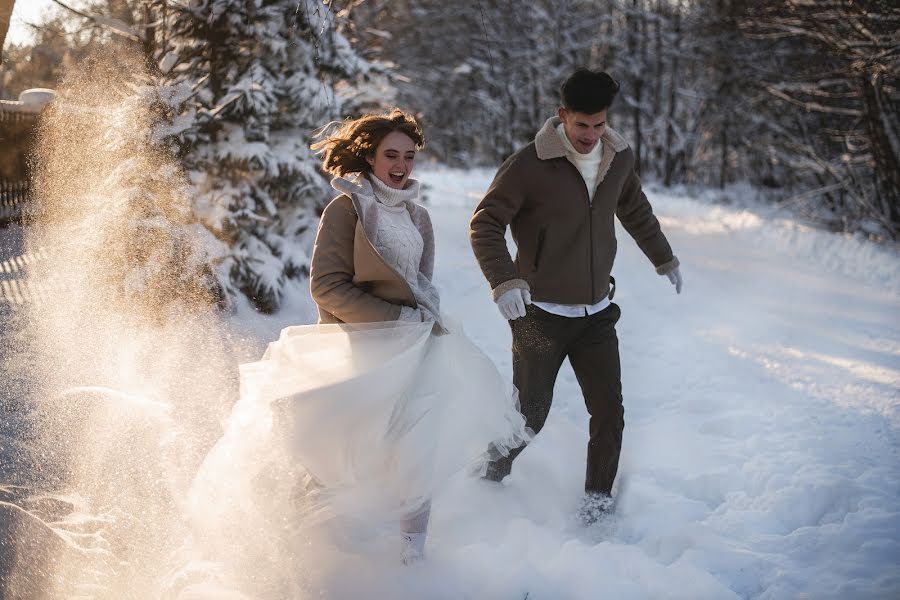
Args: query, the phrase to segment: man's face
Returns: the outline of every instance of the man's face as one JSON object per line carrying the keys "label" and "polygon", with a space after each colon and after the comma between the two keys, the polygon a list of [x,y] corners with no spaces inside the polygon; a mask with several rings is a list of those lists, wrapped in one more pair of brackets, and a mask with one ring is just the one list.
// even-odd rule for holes
{"label": "man's face", "polygon": [[568,139],[579,153],[586,154],[590,153],[594,148],[606,129],[607,110],[605,109],[597,113],[589,114],[570,111],[564,108],[560,108],[558,113]]}

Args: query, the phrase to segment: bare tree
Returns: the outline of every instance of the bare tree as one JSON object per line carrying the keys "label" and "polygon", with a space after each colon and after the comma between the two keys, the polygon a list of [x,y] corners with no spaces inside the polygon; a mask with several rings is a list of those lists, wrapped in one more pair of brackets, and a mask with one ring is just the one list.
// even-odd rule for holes
{"label": "bare tree", "polygon": [[797,116],[785,124],[788,133],[780,147],[781,152],[792,159],[800,174],[821,184],[819,192],[811,197],[824,197],[841,211],[843,217],[874,220],[891,236],[900,236],[900,100],[900,10],[895,3],[882,0],[813,3],[795,0],[764,5],[750,12],[742,22],[748,37],[763,41],[778,50],[781,62],[769,65],[775,69],[762,73],[762,82],[774,101],[766,112],[791,111]]}
{"label": "bare tree", "polygon": [[674,52],[670,68],[670,80],[666,124],[666,134],[664,168],[664,182],[667,187],[674,182],[676,154],[675,148],[676,134],[677,89],[679,74],[678,50],[682,40],[681,29],[681,20],[680,5],[676,3],[674,15]]}
{"label": "bare tree", "polygon": [[495,164],[532,138],[546,118],[554,113],[558,104],[558,85],[576,66],[589,66],[602,45],[609,45],[601,26],[608,18],[608,11],[600,11],[594,0],[538,0],[526,3],[515,0],[466,0],[454,3],[437,0],[370,0],[352,8],[359,35],[368,36],[371,46],[380,49],[379,58],[394,65],[398,103],[420,113],[429,133],[429,151],[449,164]]}

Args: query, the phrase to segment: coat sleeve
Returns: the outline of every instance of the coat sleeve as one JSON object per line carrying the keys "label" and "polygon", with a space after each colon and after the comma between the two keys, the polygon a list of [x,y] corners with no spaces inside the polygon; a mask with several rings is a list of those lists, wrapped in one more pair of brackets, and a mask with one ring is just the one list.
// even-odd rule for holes
{"label": "coat sleeve", "polygon": [[419,270],[429,281],[433,280],[435,257],[435,241],[432,223],[428,211],[422,208],[420,229],[423,236],[423,240],[424,244]]}
{"label": "coat sleeve", "polygon": [[419,307],[431,313],[436,320],[440,321],[440,295],[433,281],[435,257],[435,241],[433,227],[428,211],[422,207],[416,214],[415,223],[423,238],[423,251],[420,261],[418,277],[418,290],[415,295]]}
{"label": "coat sleeve", "polygon": [[655,266],[658,273],[662,275],[672,271],[679,264],[653,212],[652,207],[643,191],[639,177],[632,169],[623,188],[615,213],[625,229],[635,240],[641,250]]}
{"label": "coat sleeve", "polygon": [[527,282],[520,277],[507,247],[505,236],[507,228],[521,208],[525,199],[524,189],[521,182],[521,175],[516,167],[518,154],[514,154],[503,163],[484,197],[476,208],[470,223],[470,241],[476,258],[483,273],[491,287],[494,300],[510,289],[519,288],[529,289]]}
{"label": "coat sleeve", "polygon": [[398,320],[402,306],[385,301],[354,284],[354,245],[356,226],[358,218],[349,197],[341,196],[332,201],[322,214],[313,251],[310,270],[310,289],[313,300],[324,310],[346,323],[381,322]]}

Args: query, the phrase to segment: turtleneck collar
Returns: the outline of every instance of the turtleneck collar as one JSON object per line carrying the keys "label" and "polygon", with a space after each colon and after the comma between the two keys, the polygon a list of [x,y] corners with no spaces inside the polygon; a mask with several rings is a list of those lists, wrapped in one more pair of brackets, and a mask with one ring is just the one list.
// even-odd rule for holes
{"label": "turtleneck collar", "polygon": [[404,202],[413,202],[418,198],[419,182],[413,179],[408,179],[403,189],[397,189],[389,186],[373,175],[370,174],[365,177],[371,184],[376,199],[381,203],[387,206],[398,206]]}
{"label": "turtleneck collar", "polygon": [[600,139],[592,150],[586,154],[580,153],[569,140],[562,123],[559,123],[556,128],[557,132],[563,143],[566,153],[570,159],[579,161],[598,162],[601,160],[603,143]]}
{"label": "turtleneck collar", "polygon": [[334,189],[349,196],[355,195],[368,198],[386,206],[397,206],[404,202],[414,204],[418,197],[419,189],[419,182],[414,179],[408,179],[405,188],[401,190],[389,187],[374,176],[370,177],[359,173],[354,173],[343,177],[336,177],[332,180],[331,184]]}

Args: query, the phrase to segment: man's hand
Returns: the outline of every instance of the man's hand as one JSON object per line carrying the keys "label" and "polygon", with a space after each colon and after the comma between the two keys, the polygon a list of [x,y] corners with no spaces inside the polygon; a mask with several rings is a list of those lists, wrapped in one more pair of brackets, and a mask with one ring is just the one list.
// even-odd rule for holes
{"label": "man's hand", "polygon": [[682,288],[683,280],[680,271],[680,267],[675,267],[673,270],[666,274],[671,283],[676,286],[676,293],[680,294]]}
{"label": "man's hand", "polygon": [[528,290],[521,288],[514,288],[502,294],[496,301],[499,309],[503,317],[508,320],[514,320],[526,315],[525,305],[531,304],[531,296]]}

